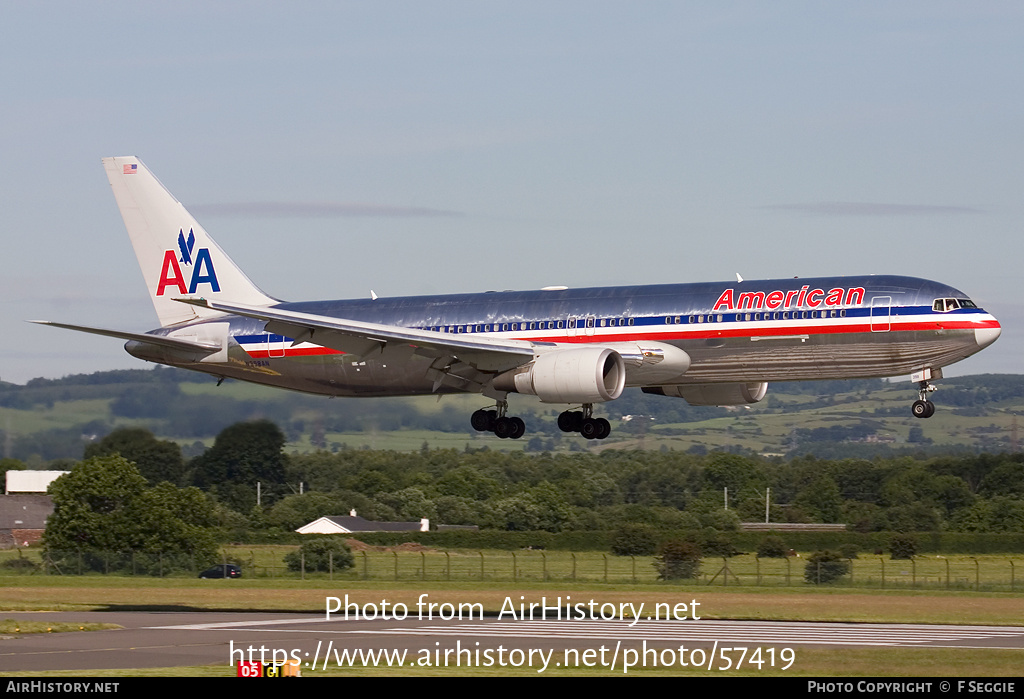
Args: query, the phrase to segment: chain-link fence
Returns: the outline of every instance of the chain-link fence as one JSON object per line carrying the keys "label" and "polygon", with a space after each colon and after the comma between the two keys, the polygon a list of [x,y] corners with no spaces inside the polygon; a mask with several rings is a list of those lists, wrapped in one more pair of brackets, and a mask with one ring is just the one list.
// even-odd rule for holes
{"label": "chain-link fence", "polygon": [[[330,558],[327,572],[307,570],[301,557],[297,570],[284,565],[283,555],[296,548],[283,546],[258,548],[225,548],[216,560],[198,560],[189,553],[161,553],[94,551],[45,552],[33,549],[0,552],[0,575],[106,575],[176,577],[195,577],[207,569],[227,563],[240,566],[243,578],[422,581],[564,582],[593,582],[613,584],[655,583],[659,579],[654,556],[619,556],[598,552],[530,551],[435,551],[354,551],[353,565],[344,569]],[[823,560],[810,557],[760,558],[750,554],[726,558],[703,558],[697,578],[679,581],[715,586],[792,587],[823,585],[883,589],[936,589],[1024,592],[1018,569],[1024,559],[1005,556],[921,556],[900,560],[879,556]]]}

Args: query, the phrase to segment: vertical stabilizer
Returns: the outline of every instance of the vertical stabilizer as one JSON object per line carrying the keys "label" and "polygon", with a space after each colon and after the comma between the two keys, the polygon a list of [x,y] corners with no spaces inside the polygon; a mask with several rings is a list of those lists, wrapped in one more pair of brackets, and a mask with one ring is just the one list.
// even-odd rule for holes
{"label": "vertical stabilizer", "polygon": [[277,302],[256,287],[209,236],[203,228],[136,157],[104,157],[103,163],[161,325],[167,326],[198,319],[223,315],[215,311],[177,302],[178,298],[203,298],[257,305],[269,305]]}

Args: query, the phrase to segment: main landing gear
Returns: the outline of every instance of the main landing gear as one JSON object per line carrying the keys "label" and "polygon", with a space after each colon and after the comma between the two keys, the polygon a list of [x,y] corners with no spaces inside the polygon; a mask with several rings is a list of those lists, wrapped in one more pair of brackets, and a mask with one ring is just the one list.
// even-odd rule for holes
{"label": "main landing gear", "polygon": [[935,412],[935,404],[927,399],[928,395],[938,389],[926,380],[919,382],[919,399],[912,404],[912,412],[915,418],[930,418]]}
{"label": "main landing gear", "polygon": [[583,411],[565,411],[560,414],[557,421],[558,427],[564,432],[578,432],[586,439],[604,439],[610,435],[611,429],[610,424],[605,418],[592,418],[593,404],[582,404]]}
{"label": "main landing gear", "polygon": [[471,424],[474,429],[480,432],[492,432],[501,439],[517,439],[525,435],[525,423],[520,417],[506,417],[507,401],[497,401],[496,409],[488,410],[481,409],[474,412],[471,417]]}

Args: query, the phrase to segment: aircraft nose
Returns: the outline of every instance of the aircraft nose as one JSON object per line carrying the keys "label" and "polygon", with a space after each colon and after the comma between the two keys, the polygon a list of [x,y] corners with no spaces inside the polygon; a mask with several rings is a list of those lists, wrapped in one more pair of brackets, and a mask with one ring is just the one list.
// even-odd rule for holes
{"label": "aircraft nose", "polygon": [[980,348],[986,347],[994,342],[1001,335],[1001,328],[997,323],[995,327],[979,328],[975,329],[975,333],[976,341]]}

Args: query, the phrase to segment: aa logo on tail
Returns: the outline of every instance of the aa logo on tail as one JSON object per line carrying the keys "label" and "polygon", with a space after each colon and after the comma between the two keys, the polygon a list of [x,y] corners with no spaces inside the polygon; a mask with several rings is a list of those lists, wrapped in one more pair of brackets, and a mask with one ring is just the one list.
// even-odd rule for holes
{"label": "aa logo on tail", "polygon": [[[195,294],[200,284],[209,284],[211,292],[220,292],[220,287],[208,248],[200,248],[193,258],[195,235],[191,228],[187,240],[181,228],[177,239],[180,258],[175,250],[165,250],[156,296],[163,296],[168,286],[175,288],[181,294]],[[181,265],[192,267],[190,280],[187,287]]]}

